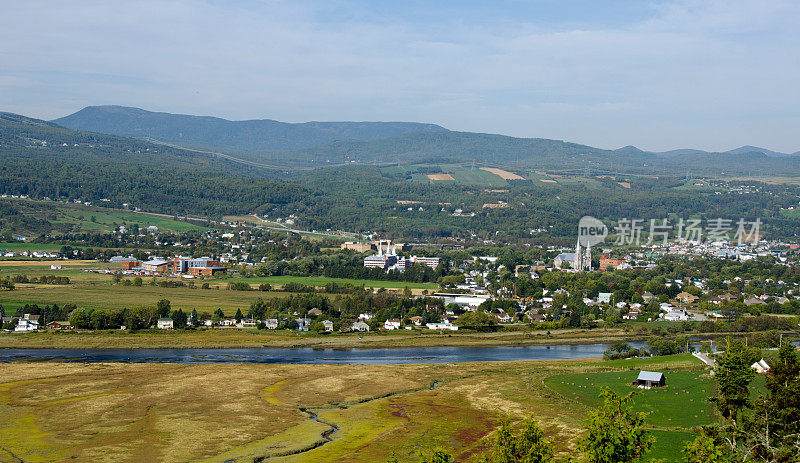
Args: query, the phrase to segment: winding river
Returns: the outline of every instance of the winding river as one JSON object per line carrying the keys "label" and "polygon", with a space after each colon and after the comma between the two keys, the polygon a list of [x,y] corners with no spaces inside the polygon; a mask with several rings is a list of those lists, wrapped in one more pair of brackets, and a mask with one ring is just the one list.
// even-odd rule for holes
{"label": "winding river", "polygon": [[[384,364],[433,363],[449,363],[487,361],[551,360],[601,357],[610,344],[584,344],[579,345],[522,346],[518,347],[448,347],[360,349],[273,348],[161,349],[0,349],[0,362],[21,361],[48,361],[94,363],[116,362],[127,363],[176,363],[189,364],[212,363],[320,364],[359,364],[363,365]],[[631,343],[638,348],[640,343]]]}

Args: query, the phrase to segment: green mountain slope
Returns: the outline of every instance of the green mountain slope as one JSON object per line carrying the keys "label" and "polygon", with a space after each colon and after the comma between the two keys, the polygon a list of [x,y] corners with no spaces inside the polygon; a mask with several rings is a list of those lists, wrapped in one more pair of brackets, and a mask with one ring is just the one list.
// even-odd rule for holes
{"label": "green mountain slope", "polygon": [[213,215],[247,212],[266,204],[285,204],[307,196],[307,191],[296,184],[264,178],[269,172],[212,156],[117,136],[70,130],[51,123],[13,114],[0,113],[0,194],[27,194],[32,196],[96,201],[104,197],[110,206],[128,203],[146,210],[173,213],[188,213]]}
{"label": "green mountain slope", "polygon": [[52,122],[72,129],[150,139],[195,148],[233,152],[256,153],[268,151],[301,149],[343,139],[362,140],[371,140],[390,137],[410,132],[429,131],[446,131],[442,127],[432,124],[401,122],[311,122],[294,124],[270,120],[229,121],[221,118],[152,112],[136,108],[117,106],[91,106]]}

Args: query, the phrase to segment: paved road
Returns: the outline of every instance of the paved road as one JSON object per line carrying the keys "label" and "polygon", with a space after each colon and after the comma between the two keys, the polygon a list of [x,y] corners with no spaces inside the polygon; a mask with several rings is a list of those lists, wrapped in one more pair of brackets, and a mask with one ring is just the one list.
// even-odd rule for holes
{"label": "paved road", "polygon": [[707,354],[703,353],[697,353],[693,353],[693,357],[694,356],[705,363],[709,366],[713,368],[715,366],[715,362],[713,359],[709,358]]}

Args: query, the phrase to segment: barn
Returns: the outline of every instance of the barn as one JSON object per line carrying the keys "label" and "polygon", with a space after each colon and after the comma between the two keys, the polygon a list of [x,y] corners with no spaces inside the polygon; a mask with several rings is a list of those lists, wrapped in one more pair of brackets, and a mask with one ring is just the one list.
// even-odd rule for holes
{"label": "barn", "polygon": [[654,387],[662,387],[666,385],[666,379],[663,373],[657,372],[644,371],[640,371],[640,372],[637,378],[632,384],[637,386],[649,388]]}

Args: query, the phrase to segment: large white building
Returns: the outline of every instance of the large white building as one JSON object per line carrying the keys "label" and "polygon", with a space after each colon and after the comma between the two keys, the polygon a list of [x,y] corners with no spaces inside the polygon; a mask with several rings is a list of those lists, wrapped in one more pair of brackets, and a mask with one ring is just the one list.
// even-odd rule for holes
{"label": "large white building", "polygon": [[556,256],[554,260],[554,267],[559,268],[564,268],[566,263],[570,269],[577,271],[592,271],[591,262],[591,247],[582,248],[579,241],[576,245],[576,249],[574,253],[562,253]]}

